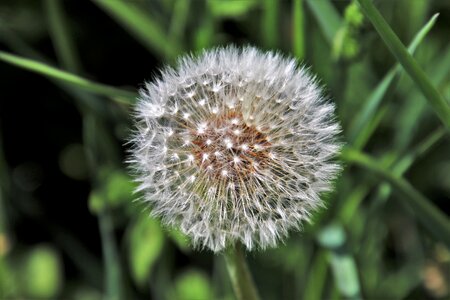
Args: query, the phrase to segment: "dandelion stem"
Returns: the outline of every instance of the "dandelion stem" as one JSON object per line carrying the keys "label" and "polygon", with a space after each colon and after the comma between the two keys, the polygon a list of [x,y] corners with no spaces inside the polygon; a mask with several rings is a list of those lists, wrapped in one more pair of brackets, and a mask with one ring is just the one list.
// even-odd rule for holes
{"label": "dandelion stem", "polygon": [[99,215],[99,224],[104,260],[104,268],[106,275],[105,280],[106,298],[109,300],[116,300],[123,299],[123,288],[122,284],[123,280],[121,274],[120,261],[115,239],[113,232],[113,226],[112,222],[111,217],[108,212],[104,212]]}
{"label": "dandelion stem", "polygon": [[260,299],[247,264],[244,255],[244,251],[242,245],[238,242],[234,247],[228,250],[225,254],[225,258],[227,267],[229,274],[236,296],[240,300],[258,300]]}

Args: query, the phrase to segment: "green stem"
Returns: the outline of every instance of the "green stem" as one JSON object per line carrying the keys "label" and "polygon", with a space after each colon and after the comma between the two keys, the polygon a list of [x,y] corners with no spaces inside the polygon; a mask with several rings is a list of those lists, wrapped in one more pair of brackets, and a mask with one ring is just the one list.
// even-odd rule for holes
{"label": "green stem", "polygon": [[75,47],[71,36],[68,31],[67,19],[62,6],[62,1],[58,0],[46,0],[45,5],[50,34],[59,61],[64,68],[65,69],[73,73],[80,73],[80,62],[79,58],[76,54]]}
{"label": "green stem", "polygon": [[99,220],[99,225],[104,261],[104,267],[106,276],[105,279],[106,295],[107,295],[106,299],[111,300],[117,300],[124,299],[124,292],[122,284],[123,280],[121,273],[120,260],[113,231],[113,224],[109,212],[105,211],[100,214],[98,218]]}
{"label": "green stem", "polygon": [[427,76],[402,43],[373,4],[371,0],[357,0],[361,6],[369,20],[370,20],[375,28],[390,50],[420,89],[431,105],[440,119],[446,126],[448,129],[450,126],[450,107],[444,98],[443,98],[432,84]]}
{"label": "green stem", "polygon": [[259,300],[259,296],[247,264],[244,255],[244,251],[242,245],[239,243],[237,243],[234,248],[229,249],[225,254],[225,259],[227,267],[232,284],[234,290],[237,298],[240,300]]}

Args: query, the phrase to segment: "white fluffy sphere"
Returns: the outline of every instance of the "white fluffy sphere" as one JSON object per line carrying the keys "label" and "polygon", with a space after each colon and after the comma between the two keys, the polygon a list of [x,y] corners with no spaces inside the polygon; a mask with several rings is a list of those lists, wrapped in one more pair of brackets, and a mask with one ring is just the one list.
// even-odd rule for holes
{"label": "white fluffy sphere", "polygon": [[290,229],[298,229],[321,204],[320,193],[330,190],[330,184],[340,167],[333,159],[341,147],[335,140],[340,128],[334,117],[334,106],[325,100],[315,79],[294,60],[272,52],[262,52],[252,47],[242,48],[228,47],[205,51],[198,57],[187,56],[181,59],[177,67],[164,69],[160,78],[145,85],[136,109],[136,129],[130,161],[137,174],[144,200],[150,203],[153,214],[161,218],[164,224],[177,227],[192,239],[194,246],[219,251],[239,240],[248,248],[275,246],[280,239],[286,237]]}

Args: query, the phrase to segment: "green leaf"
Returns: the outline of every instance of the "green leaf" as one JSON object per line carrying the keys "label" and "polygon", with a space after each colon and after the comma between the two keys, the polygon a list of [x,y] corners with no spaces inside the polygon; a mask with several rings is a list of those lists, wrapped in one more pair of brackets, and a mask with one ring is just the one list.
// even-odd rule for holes
{"label": "green leaf", "polygon": [[208,0],[207,3],[210,10],[213,16],[218,17],[240,17],[246,14],[258,4],[258,1],[252,0],[235,0],[231,1],[227,0]]}
{"label": "green leaf", "polygon": [[322,247],[328,249],[328,257],[332,270],[335,281],[339,290],[343,296],[352,298],[353,299],[360,299],[360,286],[356,264],[352,256],[344,250],[344,246],[346,239],[345,231],[341,225],[336,223],[327,226],[318,234],[317,238]]}
{"label": "green leaf", "polygon": [[112,206],[116,206],[123,203],[131,202],[133,199],[133,193],[136,187],[136,186],[131,177],[124,172],[117,169],[108,176],[105,188],[106,188],[106,194],[108,201]]}
{"label": "green leaf", "polygon": [[91,213],[96,215],[103,211],[104,210],[106,201],[99,191],[93,190],[90,194],[88,198],[88,206]]}
{"label": "green leaf", "polygon": [[21,288],[28,297],[44,299],[56,298],[62,287],[62,268],[60,259],[58,254],[52,247],[41,245],[36,247],[24,257],[21,261],[18,275],[20,280]]}
{"label": "green leaf", "polygon": [[324,228],[319,232],[317,237],[321,245],[327,248],[333,249],[338,248],[344,245],[346,238],[346,236],[342,226],[335,224],[331,224],[333,225],[329,225]]}
{"label": "green leaf", "polygon": [[450,246],[450,222],[446,216],[425,197],[416,190],[406,181],[402,178],[388,171],[376,160],[365,154],[350,148],[346,148],[342,153],[341,158],[348,162],[357,164],[373,172],[387,181],[398,191],[401,197],[400,198],[405,205],[412,208],[419,222],[433,234],[436,240],[443,241],[448,246]]}
{"label": "green leaf", "polygon": [[99,176],[100,186],[95,190],[91,191],[88,202],[90,211],[94,214],[97,214],[103,211],[107,208],[117,208],[124,204],[130,203],[133,199],[133,193],[136,186],[132,179],[125,172],[107,167],[102,167],[99,172]]}
{"label": "green leaf", "polygon": [[360,295],[359,297],[360,289],[358,275],[355,260],[350,255],[342,254],[336,252],[332,252],[330,256],[330,262],[335,280],[338,288],[342,295],[354,299],[361,299]]}
{"label": "green leaf", "polygon": [[131,1],[120,1],[98,0],[92,1],[95,3],[125,28],[138,40],[151,51],[164,58],[171,60],[177,56],[182,51],[182,47],[175,40],[171,40],[161,26],[151,18],[144,10],[139,8]]}
{"label": "green leaf", "polygon": [[433,85],[422,69],[407,50],[370,0],[357,0],[363,9],[366,15],[380,35],[392,53],[419,88],[423,94],[427,99],[437,115],[446,127],[450,128],[450,107],[448,103],[439,93]]}
{"label": "green leaf", "polygon": [[351,2],[345,9],[344,16],[345,22],[354,27],[359,27],[363,24],[364,18],[364,16],[360,10],[359,6],[354,2]]}
{"label": "green leaf", "polygon": [[164,243],[164,235],[161,227],[158,221],[148,216],[141,214],[136,223],[133,224],[129,233],[129,248],[128,257],[131,274],[137,285],[144,286],[152,271],[153,266],[161,254]]}
{"label": "green leaf", "polygon": [[212,290],[210,282],[207,276],[203,273],[199,271],[195,270],[189,270],[178,276],[175,281],[174,291],[170,292],[168,299],[179,300],[205,300],[214,299]]}
{"label": "green leaf", "polygon": [[306,2],[311,10],[314,16],[319,24],[322,31],[327,41],[332,45],[335,37],[342,23],[341,17],[335,8],[330,1],[326,0],[307,0]]}
{"label": "green leaf", "polygon": [[[355,118],[348,131],[348,137],[350,142],[354,144],[356,148],[361,149],[373,131],[368,131],[369,127],[373,124],[374,116],[381,102],[389,89],[394,85],[395,79],[401,71],[399,63],[397,63],[384,77],[369,96],[361,112],[355,114]],[[430,31],[438,18],[439,14],[435,14],[420,30],[413,39],[408,48],[409,53],[413,54],[419,45]]]}
{"label": "green leaf", "polygon": [[76,75],[70,73],[37,61],[32,60],[15,55],[0,51],[0,60],[30,71],[43,75],[52,79],[56,79],[65,83],[70,84],[84,90],[94,93],[110,97],[114,100],[121,103],[130,104],[134,102],[137,96],[135,93],[110,86],[94,82]]}

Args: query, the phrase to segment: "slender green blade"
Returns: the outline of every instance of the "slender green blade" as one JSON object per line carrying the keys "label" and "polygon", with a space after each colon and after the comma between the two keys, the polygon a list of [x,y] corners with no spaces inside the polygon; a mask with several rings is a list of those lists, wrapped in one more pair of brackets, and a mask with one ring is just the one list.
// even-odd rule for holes
{"label": "slender green blade", "polygon": [[305,47],[304,24],[304,13],[303,0],[294,0],[293,5],[293,30],[292,28],[293,36],[292,40],[293,52],[297,59],[303,59],[305,54]]}
{"label": "slender green blade", "polygon": [[[361,140],[361,136],[367,131],[367,127],[370,126],[377,109],[389,89],[394,85],[395,79],[401,71],[399,63],[397,63],[384,77],[369,96],[365,106],[364,104],[361,112],[355,114],[355,120],[353,121],[349,130],[348,138],[351,143],[356,144],[355,141]],[[439,14],[435,14],[420,30],[413,39],[408,48],[409,53],[413,54],[419,45],[430,31],[438,18]],[[359,146],[354,146],[359,149],[363,148],[365,143],[358,142]]]}
{"label": "slender green blade", "polygon": [[110,86],[104,84],[96,83],[87,79],[42,63],[15,55],[0,51],[0,60],[22,68],[45,76],[50,78],[59,80],[90,92],[103,95],[110,97],[119,102],[129,104],[133,103],[137,96],[134,92],[129,91]]}
{"label": "slender green blade", "polygon": [[93,2],[95,3],[125,28],[138,40],[151,51],[169,60],[174,58],[182,51],[181,46],[174,40],[170,39],[169,35],[152,19],[145,12],[141,10],[131,1],[94,0]]}
{"label": "slender green blade", "polygon": [[58,60],[62,65],[64,69],[74,73],[79,73],[79,67],[80,65],[79,58],[74,50],[74,44],[68,31],[68,26],[64,12],[61,6],[63,1],[55,0],[46,0],[45,5],[50,32],[55,48]]}
{"label": "slender green blade", "polygon": [[174,9],[171,18],[171,22],[169,30],[169,36],[171,41],[176,42],[177,40],[181,40],[186,28],[187,21],[189,16],[189,12],[191,3],[191,0],[177,0],[174,4]]}
{"label": "slender green blade", "polygon": [[264,0],[264,12],[262,20],[262,34],[263,40],[268,48],[274,48],[278,45],[279,25],[278,27],[279,1],[277,0]]}
{"label": "slender green blade", "polygon": [[366,15],[373,25],[392,53],[419,88],[430,103],[435,112],[448,129],[450,126],[450,107],[448,103],[439,93],[433,85],[422,69],[407,50],[397,36],[390,27],[370,0],[358,0],[358,1]]}
{"label": "slender green blade", "polygon": [[307,0],[306,2],[311,10],[314,16],[319,24],[321,29],[330,45],[333,44],[334,39],[342,23],[341,17],[333,5],[327,0]]}
{"label": "slender green blade", "polygon": [[327,257],[326,252],[322,250],[317,253],[313,262],[312,267],[308,276],[306,287],[304,293],[304,299],[314,300],[318,300],[323,299],[323,294],[327,273]]}
{"label": "slender green blade", "polygon": [[342,153],[341,157],[346,161],[350,163],[354,163],[372,172],[373,172],[387,181],[397,190],[402,197],[398,198],[402,200],[405,205],[411,207],[420,223],[432,233],[436,239],[442,241],[448,246],[450,246],[450,221],[432,202],[417,191],[405,180],[401,177],[394,174],[383,167],[378,161],[366,154],[350,148],[346,148]]}

